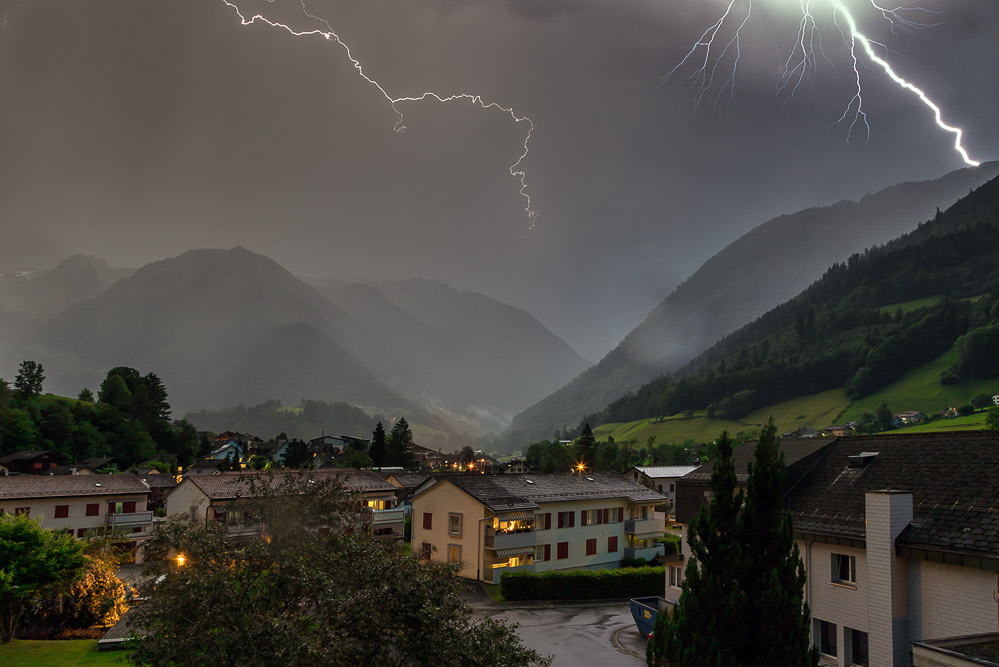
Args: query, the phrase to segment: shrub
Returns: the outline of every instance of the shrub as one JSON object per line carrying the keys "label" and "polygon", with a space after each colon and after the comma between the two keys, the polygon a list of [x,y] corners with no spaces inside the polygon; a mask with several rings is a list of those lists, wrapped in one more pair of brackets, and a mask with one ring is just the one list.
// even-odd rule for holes
{"label": "shrub", "polygon": [[535,573],[531,572],[515,572],[504,574],[501,580],[501,593],[506,600],[572,600],[626,598],[661,595],[664,588],[665,567],[637,567],[616,569],[559,571]]}
{"label": "shrub", "polygon": [[958,411],[959,415],[963,416],[967,416],[972,415],[975,411],[974,406],[970,404],[966,404],[958,407]]}
{"label": "shrub", "polygon": [[621,568],[629,568],[644,567],[648,565],[648,561],[644,558],[622,558],[620,565]]}

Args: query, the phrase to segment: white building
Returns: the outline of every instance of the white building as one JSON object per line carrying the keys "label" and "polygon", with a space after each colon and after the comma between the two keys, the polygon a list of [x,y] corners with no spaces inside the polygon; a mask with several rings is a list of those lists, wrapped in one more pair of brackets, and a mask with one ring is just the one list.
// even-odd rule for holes
{"label": "white building", "polygon": [[[989,431],[856,437],[784,445],[788,474],[786,502],[793,515],[796,539],[808,576],[805,594],[811,610],[814,643],[820,650],[823,665],[907,666],[913,664],[914,642],[937,644],[950,638],[997,632],[999,620],[999,437]],[[678,517],[687,525],[702,503],[710,464],[679,482]],[[748,444],[736,450],[735,460],[740,486],[745,484],[745,469],[754,449]],[[666,598],[679,599],[678,571],[667,577]],[[689,548],[684,539],[684,555],[689,559]]]}
{"label": "white building", "polygon": [[518,570],[541,571],[570,569],[597,569],[618,566],[623,558],[653,558],[664,551],[655,541],[665,530],[663,517],[655,518],[654,507],[666,501],[662,495],[613,473],[498,475],[469,474],[428,480],[412,498],[412,551],[427,560],[461,563],[460,576],[497,584],[503,573]]}
{"label": "white building", "polygon": [[636,466],[624,474],[631,480],[649,487],[666,496],[668,500],[667,505],[672,514],[676,499],[676,484],[679,479],[698,468],[698,465],[683,465],[681,466]]}

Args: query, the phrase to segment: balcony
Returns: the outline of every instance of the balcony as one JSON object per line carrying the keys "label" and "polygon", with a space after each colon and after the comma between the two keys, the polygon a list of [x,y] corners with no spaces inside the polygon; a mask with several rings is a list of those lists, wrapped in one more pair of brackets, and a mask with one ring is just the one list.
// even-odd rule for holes
{"label": "balcony", "polygon": [[502,533],[493,535],[491,530],[485,535],[485,547],[497,550],[526,547],[533,547],[536,543],[536,535],[533,530],[510,533]]}
{"label": "balcony", "polygon": [[629,519],[625,520],[624,530],[626,534],[630,534],[634,535],[656,533],[662,533],[665,529],[665,522],[663,519],[650,518],[646,519]]}
{"label": "balcony", "polygon": [[147,526],[151,524],[153,520],[153,511],[141,511],[143,512],[119,513],[109,513],[105,515],[105,524],[116,527],[126,527]]}
{"label": "balcony", "polygon": [[664,545],[660,544],[657,544],[650,547],[624,547],[624,558],[643,558],[648,561],[652,561],[664,553]]}
{"label": "balcony", "polygon": [[371,510],[371,517],[372,525],[380,527],[389,524],[396,524],[403,525],[405,518],[405,510],[402,508],[392,508],[394,509]]}

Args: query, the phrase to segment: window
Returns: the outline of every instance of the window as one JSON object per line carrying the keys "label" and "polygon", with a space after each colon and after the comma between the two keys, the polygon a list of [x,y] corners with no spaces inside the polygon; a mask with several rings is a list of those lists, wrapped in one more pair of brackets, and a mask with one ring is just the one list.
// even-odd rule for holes
{"label": "window", "polygon": [[432,513],[428,513],[424,512],[423,515],[423,520],[422,525],[423,529],[428,530],[432,530]]}
{"label": "window", "polygon": [[598,525],[603,523],[603,518],[604,510],[598,509],[594,510],[587,510],[581,511],[581,525],[585,526],[590,525]]}
{"label": "window", "polygon": [[670,483],[669,486],[669,491],[670,493],[674,493],[675,491],[675,483]]}
{"label": "window", "polygon": [[858,665],[862,667],[868,667],[869,663],[868,650],[868,637],[867,633],[848,628],[844,628],[844,642],[846,646],[846,663],[850,665]]}
{"label": "window", "polygon": [[462,528],[462,514],[458,513],[449,513],[449,520],[448,533],[452,536],[461,536]]}
{"label": "window", "polygon": [[572,528],[575,524],[575,512],[573,511],[558,512],[558,528]]}
{"label": "window", "polygon": [[568,558],[569,554],[569,542],[559,542],[557,545],[557,559],[564,559]]}
{"label": "window", "polygon": [[620,512],[623,512],[623,508],[608,508],[604,510],[605,514],[605,523],[618,523],[621,521],[621,517]]}
{"label": "window", "polygon": [[14,516],[30,516],[30,507],[18,507],[14,509]]}
{"label": "window", "polygon": [[551,544],[546,544],[544,545],[537,545],[535,548],[535,561],[549,561],[551,558]]}
{"label": "window", "polygon": [[108,513],[119,514],[123,512],[123,502],[108,501]]}
{"label": "window", "polygon": [[837,655],[837,647],[836,636],[837,625],[817,619],[813,619],[813,633],[815,638],[815,642],[818,647],[821,654],[835,658]]}
{"label": "window", "polygon": [[125,513],[134,513],[136,510],[136,501],[127,501],[122,503],[123,507],[122,511]]}
{"label": "window", "polygon": [[449,544],[447,548],[448,548],[448,563],[461,563],[461,546],[457,545]]}
{"label": "window", "polygon": [[682,586],[682,576],[683,572],[681,567],[677,566],[669,566],[669,586],[678,588]]}
{"label": "window", "polygon": [[370,509],[375,510],[380,510],[391,509],[389,506],[389,501],[383,500],[368,500],[367,505]]}
{"label": "window", "polygon": [[79,528],[77,531],[77,536],[78,538],[82,538],[85,536],[87,528]]}
{"label": "window", "polygon": [[663,486],[662,484],[658,484],[658,492],[661,493],[663,492]]}
{"label": "window", "polygon": [[618,536],[612,536],[608,538],[608,550],[607,548],[608,553],[616,553],[618,550]]}
{"label": "window", "polygon": [[588,556],[597,554],[597,541],[594,537],[593,539],[586,539],[586,555]]}
{"label": "window", "polygon": [[855,556],[832,553],[832,566],[831,581],[833,583],[855,587],[856,585],[856,560]]}
{"label": "window", "polygon": [[420,558],[424,560],[430,560],[432,551],[432,545],[427,542],[422,542],[420,550]]}
{"label": "window", "polygon": [[54,518],[68,518],[69,514],[69,505],[56,505],[54,512]]}
{"label": "window", "polygon": [[536,530],[546,530],[551,529],[551,513],[544,513],[542,514],[536,514],[536,520],[535,524],[536,526]]}
{"label": "window", "polygon": [[86,508],[85,515],[89,517],[90,516],[95,516],[99,515],[99,503],[87,503]]}

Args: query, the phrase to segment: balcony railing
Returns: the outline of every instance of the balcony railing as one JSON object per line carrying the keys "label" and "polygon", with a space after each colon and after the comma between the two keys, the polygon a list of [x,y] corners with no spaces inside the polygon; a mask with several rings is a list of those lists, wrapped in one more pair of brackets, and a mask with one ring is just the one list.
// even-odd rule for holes
{"label": "balcony railing", "polygon": [[643,558],[650,561],[654,559],[658,556],[664,553],[664,546],[662,544],[658,544],[648,547],[624,547],[624,558]]}
{"label": "balcony railing", "polygon": [[109,513],[105,515],[105,524],[113,526],[138,526],[151,524],[153,519],[153,511],[141,511],[143,512],[121,513]]}
{"label": "balcony railing", "polygon": [[404,523],[405,517],[405,512],[403,508],[392,508],[394,509],[371,510],[371,519],[373,525],[378,526],[385,524],[400,523]]}
{"label": "balcony railing", "polygon": [[524,532],[506,533],[502,533],[494,535],[487,533],[484,546],[488,548],[492,548],[497,550],[530,546],[536,545],[536,533],[533,531],[522,531]]}
{"label": "balcony railing", "polygon": [[624,529],[626,534],[632,534],[637,535],[658,532],[663,532],[665,529],[665,522],[663,519],[649,518],[647,519],[626,519]]}

